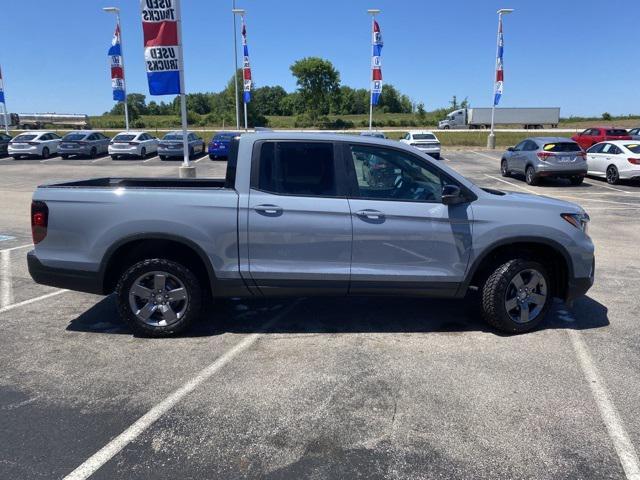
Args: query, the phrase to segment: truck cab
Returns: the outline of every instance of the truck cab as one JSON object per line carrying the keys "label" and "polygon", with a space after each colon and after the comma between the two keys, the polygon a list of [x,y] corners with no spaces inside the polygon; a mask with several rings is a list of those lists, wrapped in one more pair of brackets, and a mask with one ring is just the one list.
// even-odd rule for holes
{"label": "truck cab", "polygon": [[447,114],[446,118],[438,123],[438,129],[445,129],[464,128],[467,123],[466,109],[459,109],[451,112]]}

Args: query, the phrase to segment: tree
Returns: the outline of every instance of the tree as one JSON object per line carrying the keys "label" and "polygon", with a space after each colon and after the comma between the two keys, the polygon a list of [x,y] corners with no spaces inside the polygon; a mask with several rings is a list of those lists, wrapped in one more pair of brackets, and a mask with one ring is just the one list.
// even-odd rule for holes
{"label": "tree", "polygon": [[612,118],[611,114],[607,112],[606,112],[602,114],[602,120],[606,121],[610,121]]}
{"label": "tree", "polygon": [[457,104],[457,99],[456,95],[453,95],[453,97],[450,103],[452,111],[453,110],[457,110],[459,107],[458,102]]}
{"label": "tree", "polygon": [[330,61],[315,57],[306,57],[294,63],[290,68],[291,72],[296,78],[299,93],[306,112],[315,120],[320,116],[329,113],[331,96],[337,92],[340,84],[340,77],[339,72],[335,69]]}
{"label": "tree", "polygon": [[282,86],[263,86],[255,89],[252,93],[252,97],[256,107],[257,112],[262,115],[282,115],[282,111],[280,105],[282,100],[287,96],[287,93]]}

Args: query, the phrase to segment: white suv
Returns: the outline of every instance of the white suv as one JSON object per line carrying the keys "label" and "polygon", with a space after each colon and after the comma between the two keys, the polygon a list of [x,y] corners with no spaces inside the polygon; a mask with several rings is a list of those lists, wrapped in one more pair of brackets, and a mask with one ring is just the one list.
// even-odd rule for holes
{"label": "white suv", "polygon": [[34,131],[36,132],[23,133],[13,138],[8,145],[8,155],[15,159],[19,159],[23,157],[39,157],[44,159],[48,158],[52,154],[56,154],[58,150],[58,146],[62,138],[54,132],[48,131]]}
{"label": "white suv", "polygon": [[113,137],[108,147],[108,153],[114,160],[125,156],[133,156],[141,158],[145,158],[149,154],[157,154],[159,140],[146,132],[132,131],[127,132],[122,132]]}
{"label": "white suv", "polygon": [[436,159],[440,159],[441,145],[437,137],[431,131],[415,130],[407,132],[400,142],[413,146],[420,150],[420,151],[429,155]]}

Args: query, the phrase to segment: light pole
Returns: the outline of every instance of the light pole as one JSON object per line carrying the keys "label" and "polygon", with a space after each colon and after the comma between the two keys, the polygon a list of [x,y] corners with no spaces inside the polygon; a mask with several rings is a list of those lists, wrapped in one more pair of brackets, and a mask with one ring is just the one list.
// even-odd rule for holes
{"label": "light pole", "polygon": [[235,95],[234,99],[236,115],[236,130],[240,130],[240,117],[238,93],[238,82],[237,73],[238,69],[237,56],[237,40],[236,15],[244,13],[244,10],[236,8],[236,1],[232,0],[233,27],[234,45],[234,89]]}
{"label": "light pole", "polygon": [[502,28],[502,16],[506,14],[512,13],[515,9],[500,9],[497,11],[498,17],[498,27],[496,51],[496,70],[494,73],[494,81],[492,89],[493,94],[492,99],[491,128],[487,141],[487,148],[491,149],[495,149],[496,140],[494,131],[495,109],[496,105],[495,96],[497,92],[497,80],[498,60],[501,55],[500,55]]}
{"label": "light pole", "polygon": [[[116,16],[117,27],[120,33],[120,37],[121,61],[122,65],[123,77],[125,77],[125,67],[124,52],[122,36],[122,29],[120,19],[120,9],[117,7],[104,7],[103,10],[108,13],[114,13]],[[126,78],[123,78],[124,84],[124,102],[125,124],[125,130],[129,132],[129,119],[128,112],[127,95]]]}
{"label": "light pole", "polygon": [[[371,76],[373,72],[369,71],[370,81],[370,101],[369,124],[369,129],[371,132],[372,128],[373,103],[373,88]],[[371,31],[373,36],[375,16],[380,13],[381,9],[367,9],[367,13],[371,15]],[[372,50],[373,48],[373,39],[372,41]]]}

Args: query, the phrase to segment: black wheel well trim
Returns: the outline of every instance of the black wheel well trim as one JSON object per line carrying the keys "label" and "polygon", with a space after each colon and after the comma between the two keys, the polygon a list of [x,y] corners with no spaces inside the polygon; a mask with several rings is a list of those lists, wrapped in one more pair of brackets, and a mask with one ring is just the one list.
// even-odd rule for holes
{"label": "black wheel well trim", "polygon": [[473,262],[466,277],[462,283],[460,288],[459,294],[464,294],[470,285],[479,268],[487,258],[490,255],[498,249],[509,245],[522,243],[537,244],[553,248],[557,252],[561,254],[565,261],[567,269],[567,280],[573,278],[573,263],[571,257],[565,247],[558,242],[544,237],[528,236],[520,236],[496,241],[488,246],[484,250]]}
{"label": "black wheel well trim", "polygon": [[192,250],[196,253],[202,262],[207,272],[211,291],[213,291],[214,285],[217,280],[213,266],[207,255],[198,244],[184,237],[165,233],[141,233],[132,235],[122,238],[110,246],[105,253],[101,262],[99,272],[101,288],[104,290],[106,288],[105,283],[107,272],[112,260],[114,253],[119,249],[127,244],[142,240],[167,240],[179,243]]}

